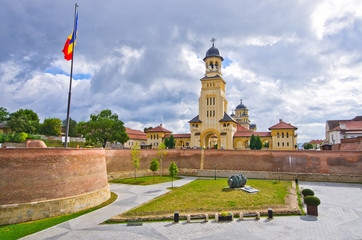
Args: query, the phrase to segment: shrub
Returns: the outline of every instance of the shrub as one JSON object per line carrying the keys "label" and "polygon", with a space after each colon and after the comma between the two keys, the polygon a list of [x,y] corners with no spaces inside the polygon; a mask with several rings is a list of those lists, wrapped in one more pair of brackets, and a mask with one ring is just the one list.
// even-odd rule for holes
{"label": "shrub", "polygon": [[309,196],[314,196],[314,192],[310,189],[304,189],[303,188],[302,193],[304,197]]}
{"label": "shrub", "polygon": [[304,203],[310,206],[316,206],[320,205],[321,202],[320,199],[314,196],[306,196],[304,199]]}

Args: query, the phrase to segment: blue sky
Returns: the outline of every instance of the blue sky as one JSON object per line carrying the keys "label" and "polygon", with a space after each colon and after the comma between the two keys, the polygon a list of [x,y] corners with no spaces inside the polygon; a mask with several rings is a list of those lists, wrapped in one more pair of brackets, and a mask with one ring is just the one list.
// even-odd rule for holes
{"label": "blue sky", "polygon": [[[257,125],[259,131],[265,131],[281,119],[298,127],[298,141],[303,142],[315,139],[323,139],[326,119],[350,119],[362,113],[362,0],[318,0],[204,1],[119,1],[111,0],[101,4],[94,0],[79,0],[78,36],[74,66],[74,79],[72,93],[71,117],[77,121],[88,120],[89,115],[107,108],[118,114],[120,119],[129,127],[141,130],[145,127],[162,124],[175,133],[189,133],[188,121],[198,114],[198,100],[200,93],[200,80],[204,75],[204,64],[202,60],[211,44],[211,37],[217,38],[215,45],[224,59],[222,73],[225,80],[229,115],[242,98],[249,111],[250,120]],[[0,12],[0,105],[12,113],[20,108],[29,108],[37,112],[41,119],[52,117],[65,118],[69,83],[70,62],[64,61],[62,50],[67,37],[71,34],[73,25],[74,2],[55,0],[50,4],[46,0],[22,1],[3,0]]]}

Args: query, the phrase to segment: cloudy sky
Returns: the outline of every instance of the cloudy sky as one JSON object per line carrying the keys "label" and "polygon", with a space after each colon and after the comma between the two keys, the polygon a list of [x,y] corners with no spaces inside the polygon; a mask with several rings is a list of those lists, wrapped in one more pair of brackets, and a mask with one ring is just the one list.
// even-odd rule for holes
{"label": "cloudy sky", "polygon": [[[259,131],[265,131],[281,119],[298,127],[298,143],[316,139],[324,139],[325,120],[340,119],[350,119],[362,113],[362,0],[276,0],[254,1],[250,0],[220,1],[171,1],[141,0],[129,1],[109,0],[105,1],[79,0],[78,41],[75,49],[71,117],[77,121],[88,120],[91,113],[97,113],[107,108],[118,114],[126,126],[141,130],[145,127],[158,125],[163,122],[164,127],[176,133],[189,133],[188,121],[198,114],[198,99],[200,95],[200,80],[204,75],[203,59],[213,36],[217,39],[215,44],[224,58],[222,73],[225,80],[229,114],[240,103],[240,97],[249,109],[250,120],[257,125]],[[70,61],[64,60],[62,50],[65,42],[73,29],[74,1],[41,1],[37,0],[25,1],[1,0],[0,21],[0,105],[12,113],[22,107],[34,110],[41,119],[53,117],[65,119],[69,86]]]}

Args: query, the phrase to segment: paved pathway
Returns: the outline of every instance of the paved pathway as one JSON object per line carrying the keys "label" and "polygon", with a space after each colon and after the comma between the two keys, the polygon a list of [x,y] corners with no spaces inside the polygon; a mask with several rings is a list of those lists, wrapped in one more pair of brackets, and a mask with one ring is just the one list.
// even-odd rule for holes
{"label": "paved pathway", "polygon": [[[113,216],[162,194],[168,191],[165,187],[169,187],[170,183],[161,184],[149,186],[111,185],[111,190],[120,196],[113,204],[101,209],[29,236],[24,239],[151,239],[362,239],[362,184],[323,183],[305,182],[300,182],[300,187],[311,188],[320,199],[322,203],[319,207],[319,217],[305,216],[277,217],[270,221],[263,217],[258,221],[254,220],[236,221],[225,223],[217,223],[213,221],[206,223],[190,223],[182,222],[178,224],[167,222],[144,223],[143,226],[135,226],[131,227],[124,224],[98,225]],[[175,182],[177,187],[196,179],[191,177],[186,178]]]}

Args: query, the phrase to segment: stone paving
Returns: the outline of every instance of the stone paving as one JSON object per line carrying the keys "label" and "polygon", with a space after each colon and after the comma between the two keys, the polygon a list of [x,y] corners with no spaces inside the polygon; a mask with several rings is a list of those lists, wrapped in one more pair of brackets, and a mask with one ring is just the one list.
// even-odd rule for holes
{"label": "stone paving", "polygon": [[[300,187],[311,188],[321,200],[318,217],[308,216],[293,216],[275,217],[272,221],[262,217],[259,221],[251,219],[241,221],[237,220],[225,223],[217,223],[213,221],[206,223],[197,222],[191,223],[181,222],[177,224],[166,222],[145,223],[141,226],[128,226],[124,224],[116,224],[98,225],[113,216],[167,192],[170,183],[146,186],[138,186],[111,184],[111,191],[118,193],[119,198],[109,206],[29,236],[23,239],[151,239],[362,239],[362,184],[300,182]],[[174,182],[177,187],[194,180],[192,176]]]}

